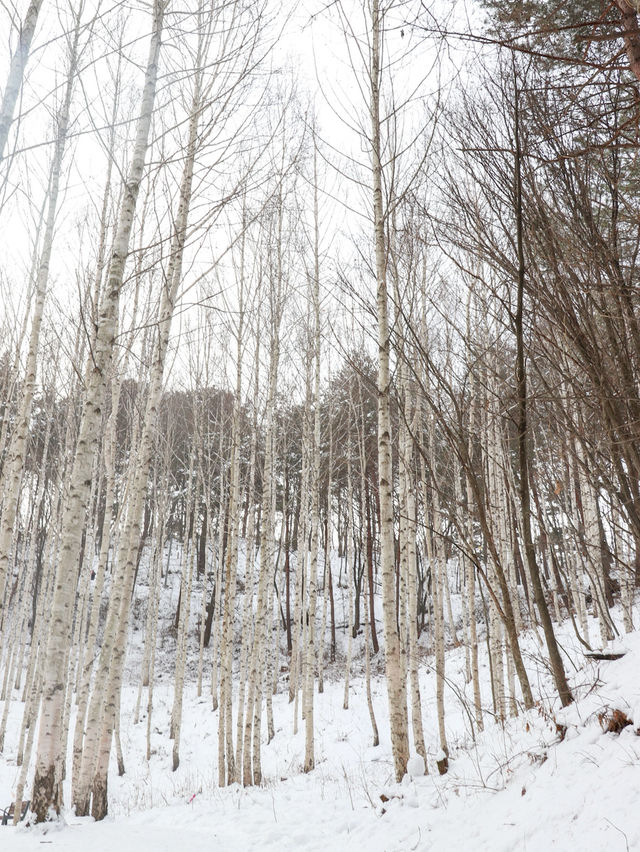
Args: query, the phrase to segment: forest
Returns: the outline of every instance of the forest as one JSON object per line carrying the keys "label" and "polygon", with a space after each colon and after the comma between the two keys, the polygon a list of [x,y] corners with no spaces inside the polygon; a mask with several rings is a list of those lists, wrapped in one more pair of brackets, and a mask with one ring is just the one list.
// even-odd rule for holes
{"label": "forest", "polygon": [[[22,0],[0,6],[0,742],[0,808],[21,831],[0,828],[18,849],[67,816],[101,823],[128,789],[127,814],[158,806],[124,785],[138,763],[185,798],[265,791],[307,775],[318,792],[333,718],[354,718],[352,736],[336,724],[336,750],[361,736],[360,769],[370,812],[391,823],[417,784],[417,803],[440,783],[458,797],[465,759],[482,763],[506,730],[499,783],[482,775],[483,790],[508,787],[521,751],[538,768],[585,714],[602,736],[624,738],[629,767],[640,761],[640,692],[630,674],[622,704],[610,697],[638,661],[636,588],[640,585],[640,9],[637,0],[437,0],[337,0],[327,3],[268,0]],[[308,840],[233,840],[221,848],[316,849]],[[442,841],[388,839],[379,849],[443,849]],[[208,782],[189,780],[200,737]],[[544,760],[520,739],[545,729]],[[604,814],[629,849],[640,848],[640,826],[629,836]],[[347,848],[339,826],[318,848]],[[475,838],[448,849],[498,849]],[[549,849],[541,840],[503,848]],[[295,749],[286,769],[273,761]]]}

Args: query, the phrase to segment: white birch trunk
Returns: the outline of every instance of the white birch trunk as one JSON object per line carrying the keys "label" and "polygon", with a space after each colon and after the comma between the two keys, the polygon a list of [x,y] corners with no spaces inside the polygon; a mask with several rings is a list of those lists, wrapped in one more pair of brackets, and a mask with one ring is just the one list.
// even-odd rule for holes
{"label": "white birch trunk", "polygon": [[275,314],[272,318],[270,363],[265,432],[265,451],[263,473],[262,506],[262,517],[260,535],[260,557],[254,637],[250,660],[243,748],[243,769],[242,780],[244,785],[260,784],[262,779],[261,760],[261,726],[266,636],[269,623],[268,590],[272,580],[273,560],[273,448],[275,428],[275,408],[279,355],[279,327],[280,309],[278,292]]}
{"label": "white birch trunk", "polygon": [[[477,728],[481,732],[484,726],[483,721],[479,674],[477,625],[475,603],[475,567],[471,560],[465,560],[466,564],[465,580],[466,584],[466,603],[469,621],[470,654],[475,716]],[[471,548],[474,549],[474,541],[473,518],[471,512],[473,501],[472,491],[468,476],[465,477],[466,491],[468,540]],[[471,458],[471,446],[476,398],[474,393],[470,415],[469,453]]]}
{"label": "white birch trunk", "polygon": [[61,551],[52,610],[52,624],[43,679],[42,718],[40,727],[32,803],[38,822],[47,820],[51,808],[59,813],[62,802],[60,765],[66,752],[66,743],[61,741],[62,708],[66,674],[65,665],[68,632],[72,616],[73,582],[89,488],[88,480],[101,416],[104,393],[104,377],[112,358],[117,309],[140,184],[142,180],[155,94],[164,8],[160,0],[155,0],[153,30],[133,156],[127,180],[105,289],[99,311],[97,333],[85,381],[84,405],[62,526]]}
{"label": "white birch trunk", "polygon": [[310,437],[309,417],[311,392],[311,360],[307,358],[305,374],[305,407],[302,432],[300,485],[300,498],[298,510],[298,532],[296,546],[296,574],[294,611],[292,631],[292,645],[289,687],[289,702],[294,702],[294,734],[297,733],[298,717],[298,684],[301,665],[301,641],[303,610],[303,598],[306,593],[307,561],[307,517],[309,509],[309,464],[308,460]]}
{"label": "white birch trunk", "polygon": [[151,760],[151,733],[153,709],[153,694],[155,667],[160,592],[159,590],[162,571],[162,564],[164,549],[164,507],[158,522],[159,529],[157,538],[152,571],[153,593],[151,604],[151,631],[149,639],[150,651],[148,670],[148,691],[147,696],[146,753],[147,761]]}
{"label": "white birch trunk", "polygon": [[343,706],[345,710],[349,708],[349,697],[350,677],[352,658],[354,621],[354,580],[353,576],[354,558],[354,537],[355,531],[354,524],[352,467],[351,463],[352,449],[351,434],[349,433],[347,452],[347,509],[346,532],[346,576],[349,590],[348,603],[348,621],[347,652],[345,670],[345,680]]}
{"label": "white birch trunk", "polygon": [[174,686],[174,699],[171,717],[170,736],[173,740],[172,770],[175,772],[181,762],[179,756],[186,661],[189,628],[191,591],[196,547],[195,546],[196,526],[194,517],[192,525],[191,535],[189,535],[190,520],[198,501],[199,483],[191,484],[194,473],[193,449],[189,469],[188,490],[186,514],[186,525],[182,556],[180,592],[179,626],[176,650],[176,660]]}
{"label": "white birch trunk", "polygon": [[[318,563],[320,528],[320,380],[321,358],[320,335],[320,279],[319,252],[318,190],[317,181],[317,148],[314,152],[314,275],[311,284],[314,322],[313,335],[313,350],[314,371],[312,460],[311,469],[311,540],[309,566],[308,642],[306,649],[306,684],[304,709],[305,727],[305,748],[304,771],[309,772],[315,767],[314,716],[314,684],[316,660],[316,616]],[[322,637],[319,643],[319,653],[322,653]],[[326,580],[325,582],[325,601],[326,599]]]}
{"label": "white birch trunk", "polygon": [[381,63],[381,25],[379,1],[372,0],[372,24],[369,78],[371,90],[370,110],[371,126],[375,261],[377,289],[378,337],[378,481],[380,508],[380,565],[384,622],[386,672],[392,749],[396,781],[400,781],[405,774],[409,753],[407,700],[405,670],[396,620],[394,520],[390,401],[390,336],[388,318],[386,268],[387,262],[385,241],[382,180],[382,154],[380,108]]}
{"label": "white birch trunk", "polygon": [[25,70],[42,3],[42,0],[31,0],[24,19],[20,26],[18,43],[12,56],[7,80],[0,105],[0,162],[5,155],[5,149],[17,102],[21,88]]}
{"label": "white birch trunk", "polygon": [[[369,615],[369,609],[366,605],[364,608],[364,628],[365,650],[365,680],[367,704],[372,731],[372,746],[376,748],[379,744],[379,733],[373,703],[371,685],[371,654],[370,647],[371,635]],[[365,569],[363,577],[363,590],[365,602],[367,600],[368,594],[368,573]]]}
{"label": "white birch trunk", "polygon": [[[415,482],[412,473],[414,465],[414,453],[413,440],[409,431],[406,427],[403,431],[404,445],[402,456],[405,500],[404,511],[406,519],[406,545],[408,604],[408,663],[411,698],[411,719],[415,752],[422,757],[426,769],[427,759],[422,716],[422,704],[419,683],[419,660],[417,619],[418,615],[417,596],[418,579],[416,538],[417,534]],[[408,379],[405,374],[404,393],[405,407],[408,413],[411,407]],[[419,423],[419,412],[416,405],[412,422],[412,431],[416,433]]]}
{"label": "white birch trunk", "polygon": [[233,655],[233,626],[236,598],[240,532],[239,526],[240,488],[240,436],[242,400],[242,378],[243,374],[242,355],[244,344],[244,237],[241,246],[238,316],[236,343],[236,377],[232,429],[230,469],[229,529],[229,539],[227,547],[225,609],[224,607],[220,655],[221,677],[221,697],[218,721],[218,781],[220,786],[234,782],[236,777],[235,754],[233,739],[233,686],[232,677]]}
{"label": "white birch trunk", "polygon": [[[35,290],[35,300],[20,404],[0,483],[0,492],[3,496],[2,513],[0,517],[0,631],[3,623],[2,604],[18,507],[21,478],[26,455],[33,398],[36,382],[41,327],[48,284],[50,263],[53,244],[63,157],[66,144],[72,95],[77,68],[78,47],[80,32],[80,21],[77,15],[68,68],[64,99],[57,117],[57,132],[50,172],[47,212],[43,243],[38,265]],[[27,18],[26,29],[34,27],[41,1],[33,0]],[[1,158],[8,125],[3,139],[3,105],[0,109],[0,154]],[[11,92],[7,88],[4,99],[8,98]],[[23,28],[22,37],[28,35]],[[12,115],[15,98],[11,108]]]}
{"label": "white birch trunk", "polygon": [[[428,518],[427,509],[430,502],[433,532],[427,528],[425,538],[428,558],[432,571],[432,591],[434,646],[436,679],[436,703],[439,743],[439,754],[437,764],[440,774],[446,773],[448,766],[448,748],[446,736],[444,696],[445,675],[443,585],[446,581],[446,565],[442,556],[442,548],[438,537],[441,526],[437,481],[432,483],[430,501],[426,489],[426,476],[423,459],[422,477],[425,488],[424,498],[425,514]],[[431,476],[433,480],[435,469],[435,457],[434,453],[435,437],[433,421],[430,425],[430,433],[429,445]]]}
{"label": "white birch trunk", "polygon": [[[259,356],[259,326],[256,334],[254,374],[253,411],[249,473],[247,488],[247,498],[248,518],[245,548],[245,586],[242,625],[242,644],[240,656],[238,703],[236,729],[235,782],[239,783],[243,781],[242,772],[244,764],[245,696],[247,685],[249,658],[249,652],[252,646],[251,612],[254,596],[255,530],[255,485],[257,458],[258,424]],[[246,709],[248,719],[249,705]]]}
{"label": "white birch trunk", "polygon": [[219,653],[219,640],[221,628],[221,610],[223,598],[222,590],[224,579],[224,543],[225,521],[226,487],[226,480],[223,459],[223,425],[221,420],[219,427],[218,457],[219,461],[219,488],[218,501],[219,507],[218,520],[214,606],[212,642],[212,661],[211,684],[212,710],[216,711],[219,706],[218,683]]}

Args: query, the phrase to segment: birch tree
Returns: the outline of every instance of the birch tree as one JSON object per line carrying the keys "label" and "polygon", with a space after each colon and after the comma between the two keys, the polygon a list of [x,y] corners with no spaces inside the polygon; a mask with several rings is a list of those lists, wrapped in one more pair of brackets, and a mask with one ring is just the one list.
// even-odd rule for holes
{"label": "birch tree", "polygon": [[[74,23],[70,41],[67,73],[63,99],[56,118],[56,136],[50,169],[47,199],[47,211],[40,255],[37,265],[33,311],[21,400],[0,481],[0,491],[3,495],[2,514],[0,518],[0,631],[2,627],[4,590],[18,507],[21,476],[25,461],[33,400],[36,383],[41,330],[45,301],[48,285],[56,218],[73,91],[76,79],[80,47],[81,19],[83,11],[82,2],[73,13]],[[22,35],[27,38],[31,20],[34,28],[40,3],[32,3]],[[0,110],[0,159],[3,151],[3,106]],[[8,87],[4,98],[9,97],[10,92]],[[26,54],[21,61],[26,62]]]}
{"label": "birch tree", "polygon": [[[312,348],[314,369],[312,453],[310,490],[311,488],[311,541],[308,580],[309,587],[308,608],[308,627],[306,657],[305,698],[304,705],[305,731],[305,752],[304,771],[309,772],[315,767],[314,734],[314,691],[316,656],[316,626],[317,582],[320,524],[320,367],[320,266],[318,192],[317,169],[317,151],[314,149],[314,225],[313,248],[314,262],[311,283],[311,296],[313,307],[313,344]],[[325,562],[329,556],[325,550]]]}
{"label": "birch tree", "polygon": [[33,38],[35,33],[43,0],[30,0],[25,16],[19,27],[18,40],[12,55],[7,79],[0,104],[0,162],[5,155],[5,149],[14,115],[16,104],[20,93]]}
{"label": "birch tree", "polygon": [[84,403],[73,467],[70,476],[68,500],[62,521],[61,546],[52,610],[52,622],[44,670],[42,710],[32,801],[32,808],[39,823],[47,820],[51,808],[59,814],[62,803],[62,764],[66,751],[66,743],[61,741],[62,706],[67,673],[64,666],[67,637],[72,618],[71,599],[74,589],[74,574],[81,543],[82,523],[89,494],[89,477],[102,409],[104,393],[104,377],[112,358],[115,322],[138,193],[142,179],[155,96],[164,12],[164,2],[156,0],[153,9],[153,24],[135,143],[130,168],[123,190],[123,199],[104,292],[101,301],[94,348],[85,378]]}
{"label": "birch tree", "polygon": [[405,666],[401,656],[401,645],[395,615],[395,559],[391,417],[390,410],[390,341],[387,284],[387,258],[382,181],[382,151],[380,106],[381,92],[381,47],[384,18],[384,11],[377,0],[372,1],[370,66],[369,71],[370,95],[371,139],[375,264],[377,288],[378,354],[378,483],[380,506],[380,562],[384,624],[386,671],[392,747],[396,779],[400,781],[405,773],[409,752]]}

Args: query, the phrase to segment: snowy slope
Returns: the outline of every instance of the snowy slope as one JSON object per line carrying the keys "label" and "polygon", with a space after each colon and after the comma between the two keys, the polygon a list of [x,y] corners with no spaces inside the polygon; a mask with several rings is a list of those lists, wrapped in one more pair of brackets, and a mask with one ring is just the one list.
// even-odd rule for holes
{"label": "snowy slope", "polygon": [[[580,698],[573,707],[552,714],[541,707],[502,725],[490,722],[474,744],[460,696],[448,689],[447,724],[452,749],[451,770],[444,778],[435,773],[394,784],[385,713],[384,683],[375,682],[375,702],[382,743],[372,749],[363,683],[355,681],[350,710],[342,710],[342,683],[327,683],[324,695],[317,696],[318,766],[309,776],[301,773],[304,745],[303,733],[292,736],[292,710],[283,691],[274,698],[277,738],[264,749],[265,785],[259,789],[216,787],[217,713],[211,713],[208,696],[197,700],[193,686],[186,695],[181,767],[173,774],[170,768],[170,743],[166,736],[172,695],[168,687],[158,688],[153,755],[149,765],[144,761],[145,720],[131,724],[136,688],[128,687],[123,696],[123,743],[128,773],[119,779],[114,766],[110,781],[110,818],[101,824],[67,815],[65,828],[1,828],[0,850],[11,852],[41,848],[130,852],[145,850],[346,850],[492,850],[640,850],[640,737],[636,732],[640,723],[640,632],[625,637],[626,656],[616,662],[584,660],[573,647],[568,631],[561,639],[576,663],[571,682]],[[435,684],[432,672],[423,671],[426,733],[435,757]],[[0,788],[8,800],[17,775],[10,750],[0,768]],[[619,733],[606,733],[603,729],[614,707],[636,721]],[[448,653],[448,673],[462,688],[463,650]],[[542,695],[550,693],[549,676],[541,667],[533,679]],[[528,637],[530,670],[540,658],[536,638]],[[12,714],[12,727],[20,722],[17,702]],[[557,724],[565,726],[564,740],[560,740]]]}
{"label": "snowy slope", "polygon": [[[388,731],[386,688],[377,662],[372,686],[381,744],[373,749],[365,692],[362,642],[355,643],[350,708],[343,710],[344,634],[339,633],[338,662],[325,670],[325,693],[315,696],[316,770],[303,774],[304,732],[293,733],[293,706],[287,702],[286,665],[274,699],[275,739],[263,748],[264,785],[260,788],[217,787],[217,713],[212,711],[209,691],[210,651],[206,658],[203,694],[196,697],[194,656],[185,695],[180,767],[172,773],[169,722],[173,697],[172,672],[176,633],[169,628],[177,603],[179,576],[175,568],[162,592],[150,762],[146,761],[146,716],[133,724],[142,649],[146,593],[144,571],[137,589],[122,706],[122,742],[127,774],[119,778],[114,758],[109,779],[109,818],[100,824],[66,813],[64,826],[0,828],[0,852],[42,849],[117,852],[228,850],[366,850],[372,852],[439,850],[454,852],[532,850],[640,850],[640,735],[640,631],[622,639],[626,654],[618,661],[586,660],[569,623],[558,629],[577,703],[563,711],[556,700],[540,637],[530,631],[521,642],[538,707],[501,725],[485,712],[485,730],[474,741],[471,686],[465,683],[465,652],[461,646],[447,651],[446,725],[450,751],[450,772],[439,777],[435,765],[438,742],[432,657],[425,652],[421,667],[421,689],[430,774],[395,784]],[[15,757],[22,706],[14,690],[4,753],[0,755],[0,808],[12,802],[19,771]],[[480,642],[480,661],[483,707],[492,705],[486,645]],[[604,731],[615,708],[634,721],[618,734]],[[202,588],[194,585],[191,624],[194,645]],[[339,625],[344,623],[345,590],[335,586]]]}

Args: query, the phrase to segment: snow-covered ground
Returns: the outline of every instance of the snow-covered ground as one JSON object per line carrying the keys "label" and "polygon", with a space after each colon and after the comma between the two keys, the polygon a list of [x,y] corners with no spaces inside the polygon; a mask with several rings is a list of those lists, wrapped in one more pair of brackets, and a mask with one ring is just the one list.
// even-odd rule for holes
{"label": "snow-covered ground", "polygon": [[[531,632],[523,638],[525,658],[539,706],[500,725],[487,712],[485,731],[474,739],[470,719],[472,700],[465,678],[464,648],[453,648],[447,654],[446,723],[450,749],[450,773],[439,777],[434,762],[438,747],[435,706],[435,678],[428,655],[420,666],[426,741],[430,757],[429,774],[394,783],[384,682],[378,674],[372,688],[382,744],[373,749],[363,677],[353,678],[349,711],[343,709],[342,664],[327,669],[324,694],[316,695],[316,769],[303,774],[304,732],[293,735],[293,705],[288,705],[285,676],[274,699],[275,739],[263,749],[264,784],[261,788],[217,787],[217,713],[212,712],[208,689],[200,699],[191,683],[185,693],[180,767],[172,773],[168,728],[173,694],[170,675],[164,673],[155,689],[151,761],[145,761],[146,717],[133,724],[137,686],[126,686],[122,702],[122,741],[127,773],[119,778],[114,760],[109,782],[110,817],[99,824],[67,813],[62,824],[30,828],[0,827],[0,852],[22,852],[46,847],[77,852],[118,852],[228,850],[331,850],[480,852],[568,850],[640,850],[640,633],[628,634],[617,645],[627,651],[619,661],[586,660],[569,624],[560,629],[560,639],[577,702],[564,711],[555,700],[540,638]],[[22,707],[17,699],[12,706],[4,756],[0,756],[0,806],[10,804],[18,775],[14,753]],[[619,733],[606,732],[607,720],[616,708],[634,722]],[[491,705],[486,648],[480,647],[484,707]],[[354,670],[362,671],[362,656],[354,659]]]}

